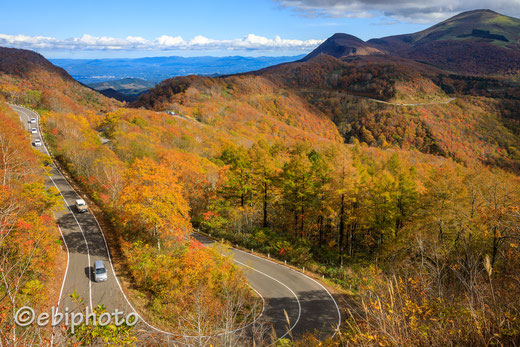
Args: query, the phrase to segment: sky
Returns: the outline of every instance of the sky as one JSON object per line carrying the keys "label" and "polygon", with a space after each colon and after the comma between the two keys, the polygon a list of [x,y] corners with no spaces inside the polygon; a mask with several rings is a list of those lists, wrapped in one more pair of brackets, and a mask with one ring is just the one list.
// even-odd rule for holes
{"label": "sky", "polygon": [[91,0],[87,1],[61,0],[2,0],[0,28],[0,46],[23,48],[38,51],[48,58],[110,58],[178,55],[183,56],[199,56],[203,55],[220,56],[240,55],[251,56],[273,56],[305,54],[311,51],[327,38],[338,32],[354,35],[364,40],[385,36],[419,31],[463,11],[481,8],[489,8],[507,15],[520,17],[520,0],[286,0],[145,0]]}

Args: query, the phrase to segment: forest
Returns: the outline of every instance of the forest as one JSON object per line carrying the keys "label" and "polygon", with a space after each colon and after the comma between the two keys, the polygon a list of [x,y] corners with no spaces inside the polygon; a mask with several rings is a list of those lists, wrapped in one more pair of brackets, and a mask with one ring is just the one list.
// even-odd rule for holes
{"label": "forest", "polygon": [[[67,82],[54,76],[53,85],[37,80],[25,85],[11,75],[3,77],[2,93],[11,100],[36,108],[41,115],[46,139],[59,162],[102,210],[126,268],[125,275],[140,294],[138,308],[157,326],[201,335],[239,325],[256,313],[258,301],[244,281],[243,275],[226,257],[187,238],[194,229],[224,239],[227,243],[254,249],[325,278],[325,283],[342,293],[344,323],[335,338],[320,342],[313,333],[290,343],[297,346],[395,345],[515,345],[520,337],[520,220],[519,135],[514,99],[505,100],[473,92],[453,94],[435,82],[424,65],[412,72],[395,62],[389,65],[364,61],[347,62],[323,56],[316,60],[254,74],[216,78],[189,76],[165,81],[129,107],[98,96],[80,105],[63,90]],[[50,196],[44,188],[26,195],[23,187],[5,180],[4,187],[21,199]],[[373,98],[398,104],[409,99],[434,103],[415,107],[375,103]],[[42,215],[30,217],[21,213],[16,219],[43,217],[54,209],[53,199],[40,206]],[[34,278],[44,283],[51,282],[34,264]],[[6,106],[1,112],[16,122]],[[12,244],[16,253],[28,246]],[[242,337],[233,343],[252,344]],[[181,312],[194,313],[182,321]],[[445,86],[457,79],[443,78]],[[452,96],[453,102],[438,104]]]}
{"label": "forest", "polygon": [[[185,128],[194,121],[168,118],[166,114],[126,109],[110,114],[91,124],[92,118],[47,113],[45,122],[49,137],[76,176],[108,210],[132,202],[137,190],[132,184],[142,184],[153,177],[152,187],[167,179],[169,188],[154,189],[159,195],[168,192],[160,201],[167,203],[169,197],[176,197],[178,215],[173,214],[180,234],[193,227],[249,248],[253,248],[324,275],[356,297],[344,335],[329,344],[353,343],[410,344],[482,343],[493,338],[506,344],[516,339],[518,332],[518,287],[519,179],[513,174],[477,163],[465,166],[443,157],[395,149],[378,149],[356,141],[351,146],[335,141],[296,141],[288,146],[285,142],[261,140],[250,146],[236,145],[221,134],[208,132],[204,127]],[[151,259],[131,266],[146,267],[151,275],[164,266],[152,255],[175,239],[175,235],[143,232],[155,228],[133,223],[131,215],[120,221],[124,240],[140,229],[138,238],[147,245],[127,246],[128,259]],[[158,299],[167,297],[145,278],[135,277],[142,289],[156,293]],[[101,145],[91,125],[112,141],[110,145]],[[136,216],[140,224],[147,220],[148,212],[139,210]],[[191,136],[205,141],[193,141],[181,131],[190,131]],[[66,134],[72,131],[78,134],[77,139]],[[468,329],[478,323],[482,329]],[[72,150],[81,145],[85,150]],[[179,182],[179,189],[171,182]]]}

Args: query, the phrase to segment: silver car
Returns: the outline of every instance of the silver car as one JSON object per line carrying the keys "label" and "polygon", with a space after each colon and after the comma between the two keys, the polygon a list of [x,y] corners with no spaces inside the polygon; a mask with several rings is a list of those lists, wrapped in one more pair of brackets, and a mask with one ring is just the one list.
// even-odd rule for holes
{"label": "silver car", "polygon": [[93,268],[94,274],[94,279],[96,282],[100,282],[107,281],[107,271],[104,262],[100,260],[98,260],[94,262],[94,270]]}
{"label": "silver car", "polygon": [[33,143],[33,144],[35,147],[39,147],[42,146],[42,143],[40,139],[36,139]]}

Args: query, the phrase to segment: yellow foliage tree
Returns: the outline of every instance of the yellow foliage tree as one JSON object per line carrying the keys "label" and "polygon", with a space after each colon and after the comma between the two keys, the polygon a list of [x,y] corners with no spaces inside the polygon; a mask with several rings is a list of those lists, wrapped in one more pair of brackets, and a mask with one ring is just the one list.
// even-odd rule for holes
{"label": "yellow foliage tree", "polygon": [[182,189],[175,174],[168,168],[157,163],[150,159],[136,160],[124,174],[124,187],[120,194],[119,205],[122,221],[129,231],[140,232],[146,232],[144,236],[156,241],[159,249],[162,241],[169,243],[182,239],[190,233],[191,229],[189,218],[189,207],[181,192]]}

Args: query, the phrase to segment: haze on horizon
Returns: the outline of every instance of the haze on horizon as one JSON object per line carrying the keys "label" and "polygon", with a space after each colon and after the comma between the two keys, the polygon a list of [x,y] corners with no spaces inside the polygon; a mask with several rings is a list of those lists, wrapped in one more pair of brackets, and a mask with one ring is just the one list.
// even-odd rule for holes
{"label": "haze on horizon", "polygon": [[3,19],[0,23],[0,46],[30,49],[41,53],[48,58],[128,58],[177,55],[182,56],[276,56],[305,54],[311,51],[327,38],[337,32],[349,33],[365,40],[372,38],[418,31],[458,13],[479,8],[486,8],[511,16],[520,16],[520,3],[516,0],[500,0],[493,3],[481,0],[454,1],[448,0],[433,0],[427,3],[417,0],[396,0],[390,4],[376,0],[260,0],[253,2],[234,0],[216,3],[209,0],[202,0],[182,3],[163,0],[152,0],[147,2],[117,0],[106,2],[97,0],[72,4],[63,0],[40,1],[28,0],[22,6],[16,2],[3,3]]}

